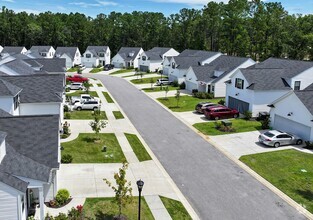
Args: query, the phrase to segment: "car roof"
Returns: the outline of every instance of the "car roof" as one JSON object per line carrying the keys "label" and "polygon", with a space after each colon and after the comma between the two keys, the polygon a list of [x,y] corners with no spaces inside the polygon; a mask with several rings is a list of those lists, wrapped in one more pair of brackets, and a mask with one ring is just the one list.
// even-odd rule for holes
{"label": "car roof", "polygon": [[286,133],[278,130],[271,130],[267,132],[271,133],[275,135],[283,134]]}
{"label": "car roof", "polygon": [[214,110],[218,109],[230,109],[228,107],[222,106],[213,106],[209,108]]}

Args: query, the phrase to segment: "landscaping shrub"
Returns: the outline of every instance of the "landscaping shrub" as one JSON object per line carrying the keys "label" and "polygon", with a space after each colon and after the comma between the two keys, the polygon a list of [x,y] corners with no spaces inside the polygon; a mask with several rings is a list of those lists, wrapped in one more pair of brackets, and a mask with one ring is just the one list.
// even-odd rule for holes
{"label": "landscaping shrub", "polygon": [[68,105],[64,105],[64,112],[69,112],[69,108]]}
{"label": "landscaping shrub", "polygon": [[63,154],[65,155],[62,155],[61,159],[61,163],[67,164],[71,163],[73,159],[72,155],[68,154]]}
{"label": "landscaping shrub", "polygon": [[65,189],[60,189],[60,191],[59,189],[55,198],[56,201],[58,205],[62,205],[66,203],[68,200],[70,196],[69,191]]}
{"label": "landscaping shrub", "polygon": [[175,81],[174,80],[172,84],[174,87],[178,87],[179,85],[177,80],[176,80]]}
{"label": "landscaping shrub", "polygon": [[243,113],[246,120],[250,120],[252,117],[252,112],[250,111],[246,111]]}
{"label": "landscaping shrub", "polygon": [[146,73],[150,73],[150,70],[147,70]]}
{"label": "landscaping shrub", "polygon": [[305,141],[306,146],[303,148],[309,149],[313,149],[313,142],[307,141]]}
{"label": "landscaping shrub", "polygon": [[138,70],[138,68],[133,69],[135,70],[136,73]]}
{"label": "landscaping shrub", "polygon": [[65,90],[66,92],[70,92],[70,88],[68,86]]}
{"label": "landscaping shrub", "polygon": [[222,100],[218,101],[218,104],[223,105],[225,105],[225,100],[224,99],[220,99]]}
{"label": "landscaping shrub", "polygon": [[195,94],[196,93],[198,93],[198,89],[193,89],[192,92],[193,97]]}
{"label": "landscaping shrub", "polygon": [[185,82],[182,82],[179,86],[180,89],[185,89],[186,87],[186,86]]}
{"label": "landscaping shrub", "polygon": [[210,93],[202,92],[196,92],[198,93],[194,93],[194,97],[201,99],[212,99],[213,97],[214,96]]}
{"label": "landscaping shrub", "polygon": [[261,125],[262,129],[269,129],[270,122],[270,118],[268,117],[263,120],[261,120]]}
{"label": "landscaping shrub", "polygon": [[67,111],[64,115],[64,119],[71,119],[71,114],[68,112]]}
{"label": "landscaping shrub", "polygon": [[222,122],[215,121],[214,124],[215,124],[215,128],[220,131],[225,132],[235,132],[236,130],[231,126],[226,126],[221,123]]}

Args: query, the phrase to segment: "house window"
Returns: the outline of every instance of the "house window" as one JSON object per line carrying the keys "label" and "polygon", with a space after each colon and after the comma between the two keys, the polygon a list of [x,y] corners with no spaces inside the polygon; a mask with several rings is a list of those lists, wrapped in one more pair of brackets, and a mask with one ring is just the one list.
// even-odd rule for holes
{"label": "house window", "polygon": [[91,58],[91,54],[86,54],[86,58]]}
{"label": "house window", "polygon": [[19,95],[17,95],[13,98],[14,106],[14,110],[16,110],[19,104]]}
{"label": "house window", "polygon": [[300,90],[300,87],[301,81],[295,81],[294,86],[294,90]]}
{"label": "house window", "polygon": [[213,92],[214,92],[215,87],[213,85],[211,88],[212,93]]}
{"label": "house window", "polygon": [[235,83],[235,87],[239,89],[243,89],[244,87],[244,80],[240,79],[241,78],[236,78]]}
{"label": "house window", "polygon": [[142,60],[145,61],[146,61],[146,56],[142,56]]}
{"label": "house window", "polygon": [[175,69],[175,63],[173,61],[172,66],[172,68]]}
{"label": "house window", "polygon": [[23,213],[25,208],[24,205],[24,195],[21,195],[21,201],[22,211]]}
{"label": "house window", "polygon": [[103,53],[99,53],[99,57],[104,57],[106,55]]}
{"label": "house window", "polygon": [[46,57],[47,54],[46,53],[42,53],[40,54],[44,57]]}

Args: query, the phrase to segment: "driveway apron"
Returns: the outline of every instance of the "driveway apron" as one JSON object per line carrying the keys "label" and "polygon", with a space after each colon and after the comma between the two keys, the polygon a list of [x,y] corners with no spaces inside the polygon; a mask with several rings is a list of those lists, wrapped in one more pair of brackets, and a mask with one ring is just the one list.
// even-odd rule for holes
{"label": "driveway apron", "polygon": [[235,163],[229,159],[183,123],[142,92],[125,80],[117,77],[101,75],[93,75],[94,78],[99,78],[117,101],[158,159],[201,218],[202,219],[221,219],[225,220],[230,219],[264,219],[268,220],[273,219],[277,220],[296,219],[305,219],[304,216],[250,175]]}

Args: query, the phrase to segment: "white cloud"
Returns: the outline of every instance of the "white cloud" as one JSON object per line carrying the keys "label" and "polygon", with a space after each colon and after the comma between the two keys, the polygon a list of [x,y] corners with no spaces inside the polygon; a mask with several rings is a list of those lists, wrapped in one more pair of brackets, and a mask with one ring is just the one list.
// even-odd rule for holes
{"label": "white cloud", "polygon": [[16,2],[13,0],[2,0],[3,2],[14,3]]}
{"label": "white cloud", "polygon": [[93,3],[79,2],[73,2],[68,4],[79,6],[85,8],[91,7],[95,7],[102,6],[98,3]]}
{"label": "white cloud", "polygon": [[62,6],[57,6],[56,8],[61,11],[66,11],[66,8]]}
{"label": "white cloud", "polygon": [[115,2],[109,1],[96,1],[103,6],[114,6],[119,5]]}

